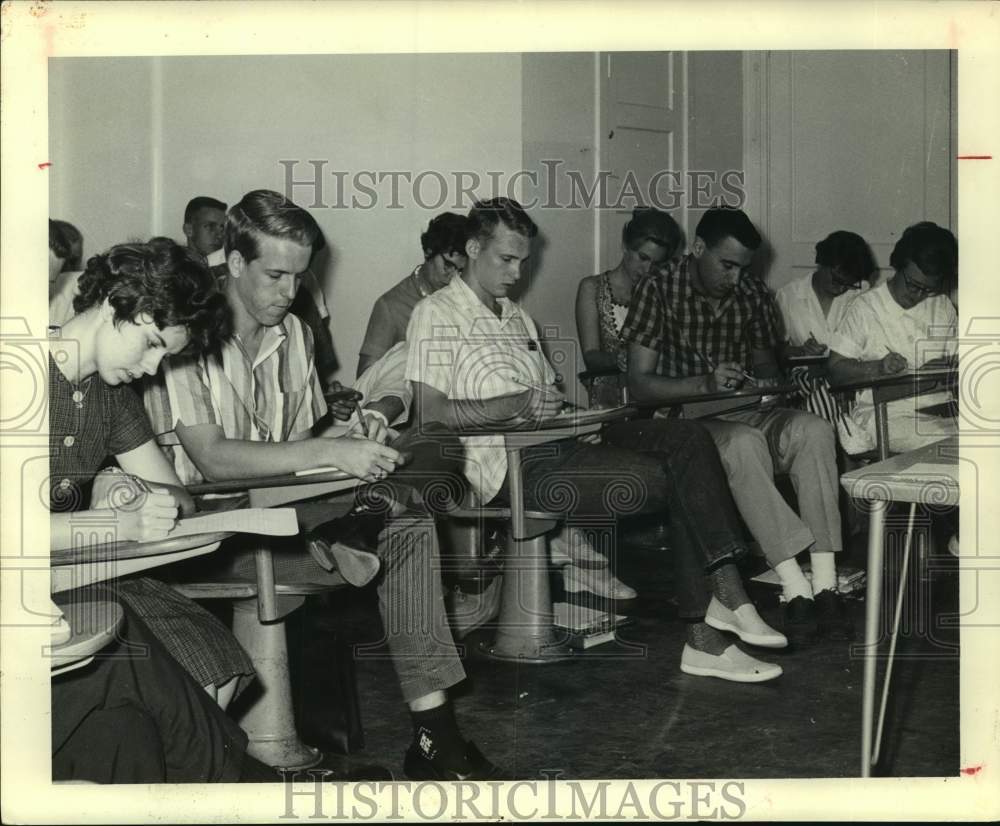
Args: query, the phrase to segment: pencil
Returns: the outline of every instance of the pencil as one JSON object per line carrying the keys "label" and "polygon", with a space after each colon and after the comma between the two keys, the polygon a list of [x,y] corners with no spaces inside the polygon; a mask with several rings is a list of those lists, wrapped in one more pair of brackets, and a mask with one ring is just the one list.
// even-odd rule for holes
{"label": "pencil", "polygon": [[363,432],[366,439],[370,438],[370,434],[368,425],[357,397],[353,400],[353,405]]}

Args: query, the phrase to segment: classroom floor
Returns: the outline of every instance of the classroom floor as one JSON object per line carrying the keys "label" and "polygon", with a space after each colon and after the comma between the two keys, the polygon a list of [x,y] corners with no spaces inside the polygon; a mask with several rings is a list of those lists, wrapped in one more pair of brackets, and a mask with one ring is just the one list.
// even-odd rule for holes
{"label": "classroom floor", "polygon": [[[785,674],[776,680],[755,686],[683,675],[678,668],[685,630],[674,613],[670,569],[659,552],[635,549],[620,561],[619,576],[642,592],[627,611],[637,622],[620,632],[621,643],[601,646],[572,661],[539,666],[496,662],[468,651],[489,632],[470,635],[464,662],[469,679],[453,691],[460,728],[490,759],[522,778],[538,778],[543,770],[560,771],[563,778],[790,778],[858,776],[863,660],[845,643],[821,642],[799,651],[756,651],[758,656],[781,663]],[[891,776],[950,776],[959,772],[959,672],[957,631],[945,618],[958,612],[958,576],[951,558],[932,555],[924,576],[909,576],[910,589],[894,671],[882,760],[875,774]],[[293,636],[296,677],[314,688],[322,687],[330,634],[355,643],[378,641],[381,631],[372,591],[344,591],[313,601],[302,613]],[[390,661],[370,655],[355,658],[365,745],[350,761],[382,764],[402,780],[402,758],[412,732]],[[775,589],[751,584],[749,592],[766,619],[776,625],[781,615]],[[864,568],[865,536],[854,538],[841,563]],[[888,629],[898,576],[885,576],[892,589],[883,600],[883,625]],[[860,640],[864,621],[863,599],[847,602]]]}

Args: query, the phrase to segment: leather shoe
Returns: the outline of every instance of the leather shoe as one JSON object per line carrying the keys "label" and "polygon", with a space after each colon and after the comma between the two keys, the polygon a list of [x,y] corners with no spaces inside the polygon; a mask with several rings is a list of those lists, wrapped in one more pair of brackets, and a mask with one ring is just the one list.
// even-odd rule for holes
{"label": "leather shoe", "polygon": [[815,642],[817,631],[815,601],[801,596],[798,596],[786,603],[784,614],[784,626],[783,630],[791,646],[799,646]]}
{"label": "leather shoe", "polygon": [[409,780],[430,780],[447,781],[470,780],[476,781],[493,780],[513,780],[513,776],[490,762],[472,742],[466,742],[465,771],[443,766],[438,758],[428,758],[416,744],[412,744],[407,751],[404,760],[404,773]]}
{"label": "leather shoe", "polygon": [[746,603],[733,610],[726,608],[714,595],[706,612],[706,623],[715,629],[736,634],[742,641],[759,647],[782,648],[788,646],[788,640],[783,634],[770,627],[760,616],[753,604]]}
{"label": "leather shoe", "polygon": [[737,682],[752,683],[768,681],[781,675],[783,671],[780,665],[760,661],[746,654],[735,645],[728,647],[722,654],[714,655],[699,651],[685,643],[681,660],[681,671],[689,675],[714,677]]}
{"label": "leather shoe", "polygon": [[607,568],[596,570],[580,568],[573,563],[562,568],[563,584],[564,590],[568,593],[586,591],[600,597],[612,600],[629,600],[637,597],[636,591],[622,582]]}
{"label": "leather shoe", "polygon": [[854,628],[846,609],[843,598],[838,592],[831,589],[826,589],[815,595],[816,622],[818,633],[822,636],[835,641],[850,641],[854,639]]}
{"label": "leather shoe", "polygon": [[381,564],[378,556],[367,550],[355,548],[338,541],[331,541],[314,533],[309,533],[306,538],[307,549],[315,561],[327,571],[337,570],[348,583],[357,587],[362,587],[371,581],[377,574]]}

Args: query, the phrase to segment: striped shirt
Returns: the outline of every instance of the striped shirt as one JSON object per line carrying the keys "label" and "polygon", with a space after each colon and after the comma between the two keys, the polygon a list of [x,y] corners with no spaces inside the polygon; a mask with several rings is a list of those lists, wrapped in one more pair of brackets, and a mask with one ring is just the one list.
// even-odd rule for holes
{"label": "striped shirt", "polygon": [[780,325],[773,297],[761,280],[751,276],[743,277],[730,294],[715,308],[695,290],[692,280],[693,257],[688,255],[673,273],[665,278],[647,277],[636,287],[622,334],[622,339],[660,352],[659,373],[670,378],[681,378],[713,372],[705,358],[716,364],[726,361],[739,363],[746,369],[753,369],[753,349],[772,349],[778,344]]}
{"label": "striped shirt", "polygon": [[[407,331],[409,350],[405,374],[407,381],[424,383],[454,400],[483,400],[523,393],[527,388],[510,377],[536,385],[552,385],[555,380],[555,372],[543,354],[534,322],[518,305],[506,298],[497,299],[502,312],[499,318],[485,306],[462,278],[455,277],[448,285],[416,304]],[[507,472],[507,459],[503,437],[499,435],[460,437],[465,449],[464,471],[481,503],[490,502],[500,489]]]}
{"label": "striped shirt", "polygon": [[174,357],[165,359],[160,372],[147,385],[143,401],[155,433],[182,482],[187,485],[202,481],[203,477],[176,438],[175,425],[179,422],[187,426],[208,424],[219,425],[227,438],[254,441],[286,442],[293,434],[307,432],[327,410],[315,366],[311,334],[294,315],[289,314],[277,325],[265,329],[256,358],[251,358],[236,334],[216,353],[199,357]]}

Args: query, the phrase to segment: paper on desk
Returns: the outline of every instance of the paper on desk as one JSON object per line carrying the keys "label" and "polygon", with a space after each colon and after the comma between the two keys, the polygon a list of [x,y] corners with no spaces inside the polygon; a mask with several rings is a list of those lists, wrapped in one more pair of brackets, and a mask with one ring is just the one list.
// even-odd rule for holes
{"label": "paper on desk", "polygon": [[204,533],[227,532],[237,532],[276,536],[286,536],[295,535],[298,531],[297,517],[294,508],[246,508],[236,510],[205,514],[178,520],[173,530],[168,534],[168,538],[186,536]]}
{"label": "paper on desk", "polygon": [[925,481],[929,483],[940,483],[942,475],[955,485],[959,487],[959,464],[926,463],[917,463],[899,472],[899,476],[908,482]]}

